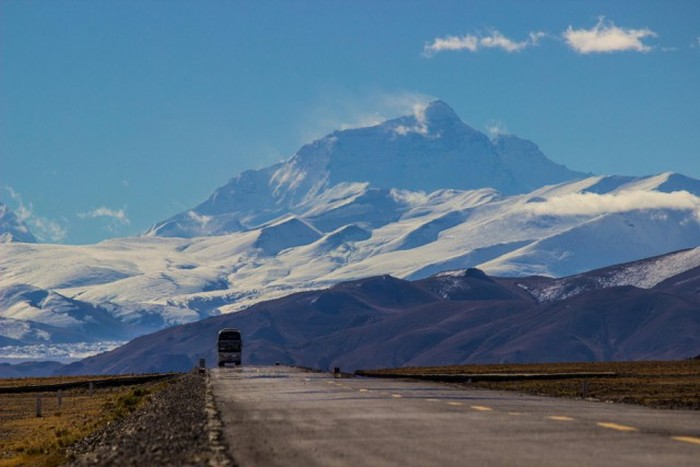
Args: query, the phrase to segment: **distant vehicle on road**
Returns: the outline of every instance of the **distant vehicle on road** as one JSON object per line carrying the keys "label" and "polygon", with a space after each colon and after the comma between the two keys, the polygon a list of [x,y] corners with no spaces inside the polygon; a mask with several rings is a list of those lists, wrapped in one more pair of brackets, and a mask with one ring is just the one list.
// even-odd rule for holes
{"label": "distant vehicle on road", "polygon": [[238,329],[232,328],[224,328],[219,331],[217,340],[218,362],[218,367],[223,367],[227,364],[241,365],[242,343],[241,333]]}

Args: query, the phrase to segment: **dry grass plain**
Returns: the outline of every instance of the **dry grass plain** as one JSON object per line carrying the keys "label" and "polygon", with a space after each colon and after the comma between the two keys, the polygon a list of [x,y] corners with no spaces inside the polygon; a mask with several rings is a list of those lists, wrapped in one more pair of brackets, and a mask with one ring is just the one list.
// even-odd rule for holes
{"label": "dry grass plain", "polygon": [[[366,375],[396,377],[415,375],[539,374],[550,375],[561,373],[616,373],[613,377],[587,377],[583,378],[569,377],[560,379],[485,381],[475,381],[467,384],[476,388],[519,391],[524,393],[551,396],[576,398],[585,397],[607,402],[628,403],[666,409],[685,409],[700,410],[700,359],[679,361],[564,363],[530,364],[467,365],[438,367],[419,367],[365,371],[360,373]],[[587,388],[584,395],[584,382]]]}
{"label": "dry grass plain", "polygon": [[[142,384],[114,387],[95,387],[91,395],[87,381],[106,379],[102,377],[63,377],[6,379],[0,380],[0,388],[20,386],[56,384],[70,382],[85,381],[83,386],[62,391],[62,403],[59,407],[57,392],[32,392],[17,394],[0,394],[0,467],[27,465],[36,466],[54,466],[65,462],[65,448],[78,440],[83,438],[107,423],[134,410],[149,398],[149,394],[165,386],[164,382],[150,382]],[[36,400],[39,395],[42,399],[42,417],[36,417]]]}

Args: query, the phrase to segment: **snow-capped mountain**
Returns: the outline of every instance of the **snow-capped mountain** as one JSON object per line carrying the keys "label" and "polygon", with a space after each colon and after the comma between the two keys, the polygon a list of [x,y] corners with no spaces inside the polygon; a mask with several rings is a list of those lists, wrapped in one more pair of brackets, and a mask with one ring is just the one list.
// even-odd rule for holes
{"label": "snow-capped mountain", "polygon": [[[386,198],[390,212],[397,214],[408,207],[387,194],[392,190],[430,193],[442,189],[469,190],[491,188],[505,194],[525,193],[542,186],[585,177],[583,173],[572,171],[549,160],[534,143],[511,135],[498,137],[492,141],[489,137],[465,124],[446,103],[437,100],[409,115],[370,127],[338,131],[304,146],[287,161],[264,169],[244,172],[216,191],[208,200],[196,207],[158,224],[150,230],[149,235],[187,237],[229,233],[257,227],[284,214],[302,215],[310,209],[318,208],[319,200],[332,196],[343,202],[363,195],[363,190],[373,190],[369,196]],[[318,227],[327,232],[342,225],[324,220],[323,213],[318,213]],[[390,221],[392,217],[379,219],[372,212],[374,224]],[[347,184],[361,185],[348,190]],[[365,220],[356,215],[354,221]]]}
{"label": "snow-capped mountain", "polygon": [[0,243],[11,242],[35,243],[36,239],[28,228],[7,205],[0,203]]}
{"label": "snow-capped mountain", "polygon": [[[700,180],[669,172],[649,177],[586,176],[550,162],[534,144],[510,135],[491,140],[462,122],[446,104],[436,101],[420,112],[368,128],[340,131],[305,146],[287,161],[262,170],[245,172],[217,191],[202,205],[155,226],[147,236],[109,240],[95,245],[75,246],[0,242],[0,339],[14,345],[59,342],[94,342],[96,334],[112,340],[127,340],[138,334],[223,313],[237,312],[261,301],[282,297],[294,292],[328,287],[340,282],[387,274],[415,281],[448,270],[477,267],[495,276],[568,276],[598,268],[700,246]],[[654,276],[660,280],[700,265],[700,256],[692,254],[662,270]],[[650,278],[634,280],[628,284],[645,287]],[[542,297],[565,292],[546,289]]]}
{"label": "snow-capped mountain", "polygon": [[[91,341],[93,329],[85,325],[97,317],[64,311],[90,305],[90,311],[125,323],[123,339],[133,338],[134,329],[145,331],[193,321],[215,314],[237,311],[258,302],[302,290],[326,287],[339,282],[388,273],[404,279],[419,279],[450,269],[476,267],[500,276],[566,276],[608,265],[698,246],[700,235],[698,181],[677,175],[667,174],[636,179],[597,177],[546,187],[524,195],[504,196],[491,189],[466,191],[444,190],[429,194],[360,189],[359,194],[343,205],[330,195],[304,218],[288,214],[257,229],[217,236],[186,238],[142,237],[110,240],[96,245],[76,246],[9,243],[0,245],[0,302],[4,304],[1,317],[70,331],[74,341]],[[628,284],[645,288],[674,274],[700,266],[700,256],[695,249],[676,262],[659,263],[653,273],[628,274]],[[27,343],[36,343],[36,335],[27,330],[25,338],[2,325],[0,335]],[[317,228],[320,211],[327,226],[333,219],[338,225],[329,233]],[[353,215],[378,217],[382,222],[353,222]],[[41,334],[49,342],[60,335],[43,328]],[[405,207],[399,214],[389,209],[395,202]],[[692,191],[665,191],[680,186]],[[542,294],[562,293],[545,290]]]}

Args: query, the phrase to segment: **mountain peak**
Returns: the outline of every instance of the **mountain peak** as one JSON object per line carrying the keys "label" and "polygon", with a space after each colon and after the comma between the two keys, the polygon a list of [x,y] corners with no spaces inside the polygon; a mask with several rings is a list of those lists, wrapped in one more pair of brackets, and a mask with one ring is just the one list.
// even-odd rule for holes
{"label": "mountain peak", "polygon": [[425,106],[418,115],[428,122],[436,122],[456,121],[461,122],[460,118],[448,104],[441,100],[434,100]]}

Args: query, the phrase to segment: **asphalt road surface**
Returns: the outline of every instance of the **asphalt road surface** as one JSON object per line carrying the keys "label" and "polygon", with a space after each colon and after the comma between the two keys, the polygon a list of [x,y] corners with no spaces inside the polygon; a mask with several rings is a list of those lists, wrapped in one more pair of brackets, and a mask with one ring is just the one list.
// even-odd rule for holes
{"label": "asphalt road surface", "polygon": [[436,383],[364,378],[336,378],[326,373],[312,373],[288,367],[244,367],[212,370],[211,379],[215,398],[222,417],[225,435],[232,456],[240,466],[384,466],[591,466],[700,466],[700,413],[692,411],[670,411],[596,402],[537,397],[508,392],[467,389]]}

